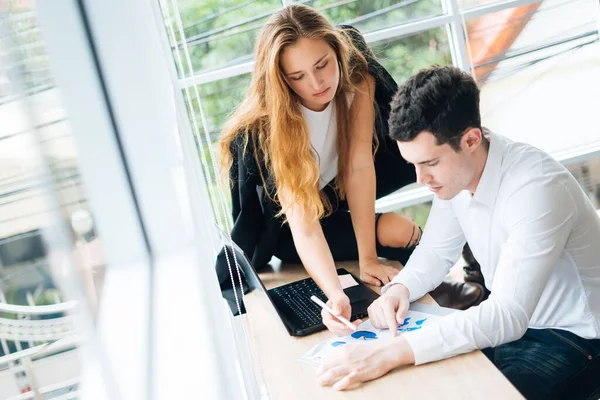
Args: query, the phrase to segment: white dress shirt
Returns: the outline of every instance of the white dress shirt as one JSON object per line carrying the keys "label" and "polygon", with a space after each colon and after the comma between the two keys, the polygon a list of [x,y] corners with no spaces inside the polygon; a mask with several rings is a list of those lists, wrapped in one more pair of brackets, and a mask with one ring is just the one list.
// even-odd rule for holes
{"label": "white dress shirt", "polygon": [[490,134],[490,146],[484,171],[474,195],[464,190],[451,200],[446,201],[435,198],[421,241],[404,268],[385,289],[395,283],[402,283],[409,289],[411,302],[437,287],[457,260],[466,241],[480,264],[486,285],[492,291],[489,299],[466,311],[454,313],[439,320],[438,324],[403,334],[414,352],[416,364],[421,364],[484,348],[496,346],[519,339],[528,328],[537,329],[556,328],[570,331],[584,338],[600,338],[600,220],[590,201],[573,176],[559,163],[545,153],[527,144],[513,142],[499,135]]}

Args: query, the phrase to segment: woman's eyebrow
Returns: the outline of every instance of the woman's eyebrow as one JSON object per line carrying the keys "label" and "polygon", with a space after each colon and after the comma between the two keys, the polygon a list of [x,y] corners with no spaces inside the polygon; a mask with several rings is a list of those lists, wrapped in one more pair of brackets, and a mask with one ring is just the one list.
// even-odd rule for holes
{"label": "woman's eyebrow", "polygon": [[[327,57],[330,54],[326,54],[320,58],[312,65],[315,66],[320,63],[323,59]],[[301,71],[298,71],[294,72],[286,73],[286,76],[293,75],[303,72]]]}

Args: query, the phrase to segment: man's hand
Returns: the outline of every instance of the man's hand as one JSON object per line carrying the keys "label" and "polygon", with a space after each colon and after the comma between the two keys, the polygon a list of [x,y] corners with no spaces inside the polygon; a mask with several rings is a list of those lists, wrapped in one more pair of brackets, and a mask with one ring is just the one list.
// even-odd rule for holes
{"label": "man's hand", "polygon": [[[331,307],[335,314],[350,320],[351,316],[351,307],[349,299],[342,291],[339,295],[333,296],[328,300],[327,305]],[[324,309],[321,312],[323,322],[326,327],[337,336],[342,336],[350,334],[352,330]],[[352,323],[358,326],[363,321],[357,320]]]}
{"label": "man's hand", "polygon": [[374,327],[380,329],[389,329],[392,336],[395,336],[398,327],[404,319],[409,307],[409,291],[403,284],[394,284],[380,297],[371,304],[368,309],[369,318]]}
{"label": "man's hand", "polygon": [[360,279],[364,282],[376,286],[382,286],[390,282],[399,272],[396,268],[388,266],[382,264],[377,260],[370,260],[366,261],[360,261]]}
{"label": "man's hand", "polygon": [[335,349],[332,353],[317,370],[319,384],[326,386],[332,385],[335,390],[342,390],[352,388],[360,383],[378,378],[398,366],[414,363],[414,353],[404,338],[400,336],[386,341],[357,344],[347,344]]}

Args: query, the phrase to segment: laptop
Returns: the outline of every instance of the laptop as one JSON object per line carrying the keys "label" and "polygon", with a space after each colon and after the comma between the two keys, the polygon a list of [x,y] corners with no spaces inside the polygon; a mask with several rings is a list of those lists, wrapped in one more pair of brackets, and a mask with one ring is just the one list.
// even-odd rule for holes
{"label": "laptop", "polygon": [[[321,316],[321,307],[314,303],[310,298],[313,294],[324,302],[328,299],[311,277],[268,290],[265,287],[253,266],[244,253],[232,240],[228,239],[224,241],[229,251],[235,251],[236,258],[241,270],[247,281],[251,290],[259,290],[267,296],[291,336],[304,336],[325,329]],[[343,268],[337,269],[338,275],[350,275],[357,284],[344,289],[345,294],[349,297],[352,309],[351,320],[368,317],[367,308],[379,295],[361,282],[353,275]]]}

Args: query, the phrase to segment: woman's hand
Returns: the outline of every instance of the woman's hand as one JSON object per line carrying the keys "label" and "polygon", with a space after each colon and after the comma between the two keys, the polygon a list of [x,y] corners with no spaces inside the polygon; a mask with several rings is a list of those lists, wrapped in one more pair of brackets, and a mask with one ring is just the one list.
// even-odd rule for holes
{"label": "woman's hand", "polygon": [[[349,298],[342,292],[334,296],[328,300],[327,305],[331,307],[335,314],[350,320],[351,316],[351,307]],[[349,334],[353,331],[343,323],[333,316],[327,311],[324,308],[321,313],[323,322],[327,328],[337,336],[344,336]],[[357,326],[363,321],[357,320],[352,323]]]}
{"label": "woman's hand", "polygon": [[382,264],[377,260],[367,260],[369,261],[360,262],[360,279],[364,282],[376,286],[382,286],[390,282],[399,272],[396,268],[388,266]]}

